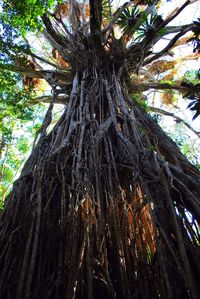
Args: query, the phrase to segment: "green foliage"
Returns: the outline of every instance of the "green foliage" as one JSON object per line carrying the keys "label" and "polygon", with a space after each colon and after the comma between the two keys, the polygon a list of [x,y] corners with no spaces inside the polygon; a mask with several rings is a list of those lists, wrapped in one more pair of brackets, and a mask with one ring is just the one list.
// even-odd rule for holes
{"label": "green foliage", "polygon": [[[149,15],[145,17],[143,22],[141,26],[138,31],[138,35],[136,39],[138,41],[143,40],[141,39],[146,38],[147,41],[152,39],[156,36],[157,32],[157,28],[163,21],[162,17],[159,15]],[[161,29],[160,29],[158,33],[161,36],[165,34],[165,30]]]}
{"label": "green foliage", "polygon": [[3,12],[1,16],[5,23],[9,25],[12,24],[12,27],[19,29],[20,27],[21,32],[24,33],[31,30],[35,30],[42,29],[40,17],[49,9],[53,6],[57,4],[57,1],[51,0],[25,0],[21,1],[15,0],[6,0],[8,1],[3,1]]}
{"label": "green foliage", "polygon": [[198,168],[200,164],[199,149],[200,143],[198,138],[191,137],[191,136],[190,132],[186,130],[185,126],[181,124],[176,124],[173,128],[173,125],[166,127],[165,121],[160,121],[161,119],[158,122],[164,129],[168,134],[174,141],[180,149],[182,153],[186,156],[188,160],[192,163]]}
{"label": "green foliage", "polygon": [[196,84],[200,83],[200,69],[198,70],[187,70],[184,75],[183,77],[183,81],[189,83]]}
{"label": "green foliage", "polygon": [[111,19],[108,17],[110,17],[111,7],[110,0],[103,0],[102,3],[102,15],[103,19],[107,20]]}
{"label": "green foliage", "polygon": [[[0,199],[0,214],[3,209],[4,203],[2,200],[2,199]],[[1,192],[1,191],[0,190],[0,192]]]}
{"label": "green foliage", "polygon": [[20,120],[22,123],[28,121],[32,120],[33,116],[33,108],[28,106],[28,102],[31,98],[33,96],[32,92],[24,89],[20,86],[20,82],[21,78],[19,75],[6,71],[0,71],[0,100],[1,98],[0,105],[0,132],[4,137],[8,141],[10,141],[12,137],[12,130],[14,129],[16,120]]}
{"label": "green foliage", "polygon": [[134,101],[142,108],[146,111],[148,111],[148,106],[147,99],[144,97],[139,93],[135,93],[131,95],[131,97],[133,100]]}
{"label": "green foliage", "polygon": [[[0,182],[0,197],[2,201],[6,198],[5,197],[9,192],[12,186],[12,183],[19,173],[19,171],[24,162],[24,160],[29,152],[30,152],[31,145],[31,141],[32,141],[30,137],[27,133],[26,130],[22,130],[22,129],[19,122],[18,121],[12,131],[12,138],[6,141],[4,148],[1,153],[0,166],[1,179]],[[1,201],[0,206],[3,207],[3,201],[2,203]]]}
{"label": "green foliage", "polygon": [[4,185],[8,186],[11,181],[13,180],[14,174],[13,170],[7,163],[4,167],[3,173],[4,181]]}
{"label": "green foliage", "polygon": [[[33,91],[24,89],[22,85],[22,79],[20,75],[12,73],[8,71],[1,71],[0,74],[0,198],[4,199],[12,186],[12,184],[31,149],[31,144],[34,137],[34,126],[40,124],[44,110],[45,108],[29,106],[29,102],[35,95]],[[3,206],[3,202],[0,200],[0,210]]]}
{"label": "green foliage", "polygon": [[165,36],[163,35],[167,34],[167,32],[166,28],[161,28],[161,30],[160,28],[158,32],[159,36]]}
{"label": "green foliage", "polygon": [[200,164],[198,162],[196,165],[196,167],[200,172]]}
{"label": "green foliage", "polygon": [[182,152],[192,163],[198,167],[198,165],[200,166],[198,163],[199,159],[199,156],[195,148],[191,144],[191,140],[189,140],[185,137],[186,138],[182,138],[182,141],[177,145],[179,145]]}
{"label": "green foliage", "polygon": [[[27,120],[23,121],[17,118],[17,114],[15,119],[9,118],[8,122],[6,118],[6,124],[9,125],[9,120],[11,124],[8,131],[4,132],[0,131],[0,144],[2,139],[4,139],[4,145],[1,151],[0,166],[0,172],[2,175],[2,180],[0,180],[0,198],[4,198],[9,192],[12,186],[13,181],[17,178],[24,163],[31,151],[33,141],[36,129],[41,125],[41,120],[43,119],[45,107],[35,107],[35,108],[32,114],[31,120]],[[0,201],[0,208],[4,205]]]}
{"label": "green foliage", "polygon": [[9,14],[5,9],[0,15],[0,26],[1,30],[0,47],[0,63],[3,64],[11,64],[25,65],[27,60],[27,57],[30,51],[30,47],[26,43],[23,38],[24,34],[19,26],[16,26],[15,21],[13,23],[12,18],[8,18]]}
{"label": "green foliage", "polygon": [[[137,23],[142,16],[142,14],[144,19],[145,19],[145,15],[140,11],[138,7],[133,7],[131,8],[125,8],[120,15],[117,21],[117,24],[124,33],[131,32],[129,33],[133,33],[135,28],[136,23]],[[143,22],[143,19],[140,21]]]}
{"label": "green foliage", "polygon": [[[139,6],[135,6],[130,8],[125,8],[120,15],[117,21],[118,26],[119,26],[123,33],[128,34],[134,34],[136,30],[136,36],[135,41],[139,41],[145,38],[148,40],[148,39],[152,39],[156,34],[157,27],[161,24],[162,24],[163,20],[161,16],[159,15],[154,15],[152,14],[148,15],[144,12],[141,11],[138,7]],[[159,35],[165,35],[166,31],[166,30],[161,28],[158,32]]]}

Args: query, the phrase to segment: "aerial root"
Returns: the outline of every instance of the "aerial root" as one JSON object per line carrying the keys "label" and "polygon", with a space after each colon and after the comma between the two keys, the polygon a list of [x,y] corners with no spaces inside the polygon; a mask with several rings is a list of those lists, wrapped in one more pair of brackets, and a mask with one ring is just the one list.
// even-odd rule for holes
{"label": "aerial root", "polygon": [[[71,98],[62,118],[49,134],[43,138],[42,142],[37,144],[24,169],[23,174],[17,182],[7,200],[6,209],[2,217],[0,229],[1,246],[0,251],[1,283],[0,298],[65,298],[67,293],[69,298],[181,298],[190,292],[193,299],[198,294],[197,275],[200,271],[198,260],[200,256],[198,238],[199,203],[197,198],[200,194],[197,186],[195,195],[189,188],[192,182],[196,187],[199,177],[190,164],[179,153],[177,165],[170,159],[169,148],[177,152],[177,148],[167,136],[164,141],[169,145],[164,151],[163,146],[156,152],[155,141],[151,135],[150,120],[137,106],[130,106],[125,93],[114,75],[109,79],[104,75],[93,72],[86,71],[83,80],[79,75],[75,77]],[[187,166],[183,180],[175,169],[182,164]],[[154,134],[159,129],[153,125]]]}

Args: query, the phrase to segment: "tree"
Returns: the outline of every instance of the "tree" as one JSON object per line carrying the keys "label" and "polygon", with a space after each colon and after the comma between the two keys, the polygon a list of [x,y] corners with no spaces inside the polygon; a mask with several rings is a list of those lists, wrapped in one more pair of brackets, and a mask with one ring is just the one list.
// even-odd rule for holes
{"label": "tree", "polygon": [[30,103],[33,97],[33,91],[21,88],[20,85],[21,76],[17,74],[6,71],[2,71],[0,75],[0,99],[1,97],[0,106],[0,207],[3,208],[3,203],[12,186],[13,180],[18,174],[26,156],[30,152],[29,149],[31,145],[31,135],[34,135],[34,131],[38,128],[38,121],[35,121],[36,115],[38,120],[42,111],[41,107],[30,106]]}
{"label": "tree", "polygon": [[[12,191],[7,198],[0,222],[0,279],[1,283],[0,298],[9,299],[64,298],[69,299],[76,298],[200,298],[198,279],[200,272],[199,257],[200,183],[200,173],[184,156],[176,145],[142,107],[128,95],[150,89],[175,89],[188,94],[199,94],[199,84],[173,84],[149,81],[149,75],[143,83],[133,84],[130,75],[138,76],[142,66],[150,66],[166,54],[189,31],[195,33],[195,52],[198,48],[199,22],[180,26],[168,25],[180,12],[194,1],[187,1],[175,10],[165,19],[157,14],[157,1],[140,2],[136,4],[132,1],[126,2],[115,11],[110,1],[68,1],[58,4],[53,1],[19,1],[10,0],[3,3],[3,22],[4,36],[0,39],[3,51],[0,68],[9,71],[22,73],[34,87],[31,77],[45,79],[52,88],[52,96],[41,97],[35,101],[47,99],[50,103],[38,135],[38,140],[24,166],[20,177],[15,183]],[[37,54],[28,41],[28,34],[31,30],[42,36],[48,42],[52,57],[47,58]],[[47,131],[51,123],[53,106],[58,102],[66,103],[65,111],[51,131]],[[170,33],[175,34],[166,47],[157,53],[152,52],[153,45]],[[118,39],[115,35],[117,28],[121,28],[123,34]]]}

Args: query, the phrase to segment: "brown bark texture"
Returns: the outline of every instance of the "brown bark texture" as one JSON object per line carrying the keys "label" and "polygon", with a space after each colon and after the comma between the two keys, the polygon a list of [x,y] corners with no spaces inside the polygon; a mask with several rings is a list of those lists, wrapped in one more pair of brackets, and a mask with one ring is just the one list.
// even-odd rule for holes
{"label": "brown bark texture", "polygon": [[198,298],[199,251],[198,230],[200,211],[199,205],[200,175],[181,153],[175,144],[143,110],[134,104],[128,105],[130,100],[117,79],[114,73],[86,69],[82,74],[76,74],[69,103],[63,115],[53,130],[39,141],[25,165],[21,176],[15,184],[12,192],[7,200],[5,211],[1,218],[1,286],[0,294],[1,298],[183,298]]}

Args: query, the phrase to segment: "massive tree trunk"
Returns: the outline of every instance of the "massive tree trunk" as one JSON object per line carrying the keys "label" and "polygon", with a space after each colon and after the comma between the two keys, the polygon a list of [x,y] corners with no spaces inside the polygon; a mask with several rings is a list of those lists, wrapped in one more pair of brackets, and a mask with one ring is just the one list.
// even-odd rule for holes
{"label": "massive tree trunk", "polygon": [[180,152],[176,145],[151,118],[151,117],[130,99],[125,88],[113,71],[106,68],[98,68],[94,67],[75,73],[70,100],[61,118],[47,137],[43,134],[25,165],[20,178],[15,182],[13,190],[7,199],[5,211],[1,217],[0,230],[0,278],[1,284],[0,299],[53,299],[64,298],[68,299],[101,298],[133,299],[161,298],[165,299],[200,298],[198,279],[200,272],[198,231],[200,216],[199,198],[200,194],[200,173],[186,159]]}

